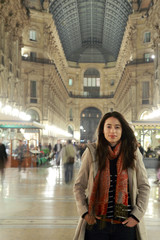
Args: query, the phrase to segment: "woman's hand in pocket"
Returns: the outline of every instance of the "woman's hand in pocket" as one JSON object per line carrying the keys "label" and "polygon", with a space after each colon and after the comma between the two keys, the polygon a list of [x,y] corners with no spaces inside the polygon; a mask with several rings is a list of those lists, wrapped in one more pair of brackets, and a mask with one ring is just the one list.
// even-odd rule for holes
{"label": "woman's hand in pocket", "polygon": [[89,225],[93,225],[96,224],[96,220],[94,216],[87,214],[86,214],[84,218]]}
{"label": "woman's hand in pocket", "polygon": [[134,218],[130,217],[129,218],[122,222],[122,224],[128,227],[133,227],[137,225],[138,221],[137,222]]}

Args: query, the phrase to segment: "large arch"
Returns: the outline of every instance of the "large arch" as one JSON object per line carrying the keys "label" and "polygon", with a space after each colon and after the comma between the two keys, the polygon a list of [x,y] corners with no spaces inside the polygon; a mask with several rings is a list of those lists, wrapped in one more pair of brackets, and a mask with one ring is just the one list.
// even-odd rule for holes
{"label": "large arch", "polygon": [[27,115],[28,113],[31,117],[32,122],[33,121],[40,122],[41,118],[39,112],[38,113],[37,109],[33,109],[31,108],[27,110]]}
{"label": "large arch", "polygon": [[102,113],[98,108],[94,107],[87,107],[89,108],[85,108],[81,113],[80,124],[80,141],[83,142],[91,141],[92,142],[96,140],[95,137],[96,131],[100,120],[102,115]]}

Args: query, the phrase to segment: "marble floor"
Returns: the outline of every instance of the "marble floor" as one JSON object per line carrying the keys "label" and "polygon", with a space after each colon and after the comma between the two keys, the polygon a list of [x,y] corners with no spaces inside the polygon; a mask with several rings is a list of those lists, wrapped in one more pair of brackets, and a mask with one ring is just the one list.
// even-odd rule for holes
{"label": "marble floor", "polygon": [[[49,165],[38,168],[27,168],[25,172],[23,169],[20,173],[17,168],[10,168],[6,169],[4,182],[0,186],[0,240],[72,240],[75,229],[77,223],[78,217],[72,190],[73,183],[67,186],[64,182],[63,171],[63,166],[57,167],[51,163]],[[154,169],[147,169],[151,190],[149,203],[147,211],[145,215],[145,222],[148,234],[148,239],[159,240],[160,238],[160,185],[154,183],[156,177]],[[77,162],[74,169],[74,178],[76,176],[79,166]]]}

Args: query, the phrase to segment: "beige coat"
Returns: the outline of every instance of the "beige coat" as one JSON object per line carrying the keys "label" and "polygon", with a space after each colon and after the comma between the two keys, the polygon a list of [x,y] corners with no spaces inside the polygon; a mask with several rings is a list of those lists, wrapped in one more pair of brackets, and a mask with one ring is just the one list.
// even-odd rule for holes
{"label": "beige coat", "polygon": [[76,154],[76,150],[74,146],[72,145],[74,144],[67,144],[66,146],[62,148],[62,160],[63,164],[67,163],[68,156],[69,157],[74,157],[75,159]]}
{"label": "beige coat", "polygon": [[[146,230],[144,226],[143,217],[147,208],[149,198],[150,188],[148,181],[146,170],[144,165],[140,151],[137,148],[136,155],[137,161],[135,161],[136,167],[134,170],[130,168],[128,169],[129,187],[130,194],[132,206],[133,208],[132,213],[140,222],[136,225],[137,233],[137,240],[147,240]],[[76,201],[76,203],[79,215],[81,216],[88,211],[87,199],[86,194],[89,200],[93,185],[93,181],[98,169],[97,162],[95,162],[95,150],[94,145],[90,144],[84,153],[82,157],[82,164],[79,172],[73,189]],[[81,217],[80,217],[76,231],[73,240],[84,240],[86,221]]]}

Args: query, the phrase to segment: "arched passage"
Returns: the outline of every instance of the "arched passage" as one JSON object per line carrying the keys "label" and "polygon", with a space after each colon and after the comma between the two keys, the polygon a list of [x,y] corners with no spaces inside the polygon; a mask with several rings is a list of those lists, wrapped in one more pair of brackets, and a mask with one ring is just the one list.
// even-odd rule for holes
{"label": "arched passage", "polygon": [[28,109],[30,110],[27,110],[27,115],[28,113],[31,117],[32,122],[33,121],[40,122],[40,118],[38,112],[32,109]]}
{"label": "arched passage", "polygon": [[80,129],[80,138],[81,142],[87,142],[89,139],[91,142],[95,140],[95,135],[99,121],[100,121],[102,114],[100,110],[94,107],[89,107],[85,109],[81,112]]}

